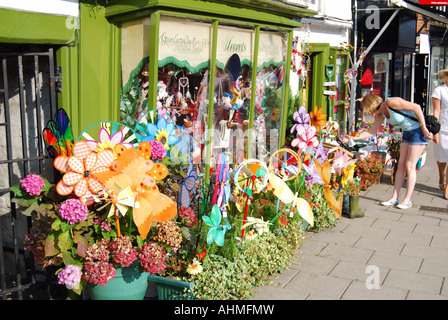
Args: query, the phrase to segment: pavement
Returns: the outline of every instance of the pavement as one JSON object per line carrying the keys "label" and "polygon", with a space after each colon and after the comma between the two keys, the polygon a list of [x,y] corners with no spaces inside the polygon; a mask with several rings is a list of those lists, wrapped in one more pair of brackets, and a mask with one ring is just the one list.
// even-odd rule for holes
{"label": "pavement", "polygon": [[[416,186],[412,197],[413,207],[405,210],[381,206],[380,202],[390,199],[393,188],[390,179],[390,171],[384,173],[379,184],[374,184],[366,191],[362,192],[359,206],[366,216],[362,218],[350,219],[344,216],[340,219],[335,227],[315,233],[307,232],[302,245],[288,269],[279,274],[271,276],[272,284],[254,288],[254,300],[448,300],[448,258],[448,200],[443,199],[443,193],[438,186],[438,169],[432,155],[432,142],[428,145],[426,165],[418,173]],[[401,191],[401,200],[404,196],[405,184]]]}

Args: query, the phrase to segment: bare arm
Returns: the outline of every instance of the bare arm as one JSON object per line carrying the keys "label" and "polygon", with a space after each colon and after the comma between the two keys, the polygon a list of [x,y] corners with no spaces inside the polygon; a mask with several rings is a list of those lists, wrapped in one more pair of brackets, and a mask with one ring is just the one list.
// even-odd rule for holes
{"label": "bare arm", "polygon": [[[439,119],[440,111],[440,99],[434,98],[433,96],[432,100],[433,108],[433,115],[438,119]],[[436,143],[439,143],[439,135],[437,134],[435,135],[434,136],[434,140],[432,140]]]}
{"label": "bare arm", "polygon": [[384,121],[384,118],[382,114],[378,113],[375,116],[375,120],[370,129],[368,130],[363,132],[357,137],[353,137],[353,140],[362,140],[367,139],[371,137],[376,134],[376,133]]}
{"label": "bare arm", "polygon": [[379,113],[375,115],[375,120],[370,129],[368,130],[363,132],[357,137],[351,137],[347,136],[343,139],[341,140],[345,143],[347,143],[350,139],[355,140],[362,140],[367,139],[371,137],[376,134],[376,133],[380,127],[384,120],[383,114]]}
{"label": "bare arm", "polygon": [[431,134],[426,127],[425,118],[424,120],[424,115],[420,106],[420,105],[410,102],[400,98],[392,98],[388,100],[388,105],[394,109],[398,110],[402,110],[413,111],[415,114],[419,122],[423,133],[426,138],[432,140],[433,138],[432,132]]}

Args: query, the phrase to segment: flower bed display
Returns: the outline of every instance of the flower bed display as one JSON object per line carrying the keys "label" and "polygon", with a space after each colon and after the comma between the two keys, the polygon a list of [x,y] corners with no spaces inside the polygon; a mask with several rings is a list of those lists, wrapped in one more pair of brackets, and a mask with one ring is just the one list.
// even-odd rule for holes
{"label": "flower bed display", "polygon": [[[46,128],[44,134],[50,154],[54,157],[54,167],[60,171],[62,179],[53,184],[43,177],[31,175],[12,188],[17,203],[24,209],[22,213],[33,216],[33,225],[26,239],[25,248],[33,253],[37,262],[45,267],[58,266],[58,282],[79,295],[84,288],[100,288],[104,293],[118,274],[126,273],[131,267],[149,281],[183,284],[183,288],[175,294],[165,288],[159,292],[159,299],[243,299],[251,297],[251,289],[266,282],[270,275],[281,272],[288,266],[302,243],[305,230],[314,232],[333,227],[341,217],[344,193],[353,193],[353,181],[357,181],[354,169],[377,165],[359,163],[341,150],[328,154],[321,142],[335,126],[323,124],[322,108],[314,108],[311,118],[302,107],[293,119],[302,121],[294,126],[295,137],[292,148],[284,148],[274,152],[267,163],[257,159],[248,159],[236,164],[230,164],[224,151],[217,158],[216,166],[210,169],[211,184],[205,184],[201,164],[194,164],[189,153],[183,153],[177,148],[175,124],[161,117],[136,134],[133,129],[118,123],[102,124],[98,126],[98,141],[91,139],[74,141],[65,112],[61,109],[58,118],[66,120],[57,127],[62,128],[57,134]],[[311,124],[319,125],[319,131]],[[92,294],[92,298],[102,297]]]}

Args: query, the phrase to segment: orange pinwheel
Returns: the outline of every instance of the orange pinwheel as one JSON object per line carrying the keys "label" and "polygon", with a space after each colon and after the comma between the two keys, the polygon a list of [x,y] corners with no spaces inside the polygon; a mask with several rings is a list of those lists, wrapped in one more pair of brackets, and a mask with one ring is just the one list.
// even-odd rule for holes
{"label": "orange pinwheel", "polygon": [[56,186],[56,191],[61,195],[65,196],[74,193],[80,200],[83,204],[90,205],[94,203],[94,197],[99,191],[103,189],[101,183],[94,177],[97,173],[110,171],[110,167],[114,160],[114,152],[110,149],[106,149],[98,153],[92,151],[87,143],[83,141],[77,141],[73,147],[73,156],[59,156],[54,161],[54,167],[58,170],[65,173],[63,177]]}
{"label": "orange pinwheel", "polygon": [[[177,213],[177,207],[173,200],[167,196],[157,191],[153,191],[145,186],[145,182],[148,176],[148,171],[159,176],[163,176],[167,170],[165,166],[161,164],[155,164],[148,170],[148,163],[153,161],[147,160],[141,151],[132,148],[124,150],[113,166],[114,171],[111,171],[98,174],[97,177],[109,190],[113,190],[114,186],[117,181],[130,181],[130,186],[135,196],[135,200],[133,208],[133,220],[137,227],[142,239],[145,239],[150,229],[152,221],[159,222],[164,222],[173,218]],[[162,174],[158,173],[162,170]]]}
{"label": "orange pinwheel", "polygon": [[322,165],[315,159],[313,159],[317,172],[323,181],[325,189],[324,190],[325,197],[329,206],[336,212],[336,216],[338,219],[341,217],[342,209],[340,203],[336,199],[333,193],[330,188],[331,168],[331,164],[326,159]]}
{"label": "orange pinwheel", "polygon": [[317,105],[316,105],[313,111],[310,112],[311,124],[312,125],[316,127],[317,131],[320,131],[320,128],[326,125],[326,121],[325,120],[327,116],[327,114],[323,112],[324,107],[322,107],[318,108]]}

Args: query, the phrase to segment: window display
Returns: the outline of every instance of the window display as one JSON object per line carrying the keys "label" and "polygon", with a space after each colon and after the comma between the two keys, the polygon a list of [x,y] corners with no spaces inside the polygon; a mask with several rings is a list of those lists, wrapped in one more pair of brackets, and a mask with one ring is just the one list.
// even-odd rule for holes
{"label": "window display", "polygon": [[[154,136],[174,158],[192,155],[193,162],[203,169],[208,165],[215,167],[218,157],[224,152],[229,163],[240,163],[249,156],[267,160],[270,153],[278,150],[281,125],[284,94],[283,75],[288,34],[277,30],[223,22],[217,24],[217,37],[213,39],[214,23],[206,19],[189,19],[161,15],[157,48],[158,57],[157,92],[156,106],[150,105],[148,98],[150,50],[149,46],[150,22],[148,18],[122,24],[122,72],[123,82],[121,102],[122,122],[135,129],[140,138],[149,135]],[[213,101],[210,101],[210,88],[213,76]],[[216,55],[212,56],[212,47],[216,47]],[[210,128],[210,141],[207,141],[207,132]],[[256,54],[256,69],[253,68]],[[215,68],[211,73],[212,61]],[[211,152],[206,152],[208,146]]]}

